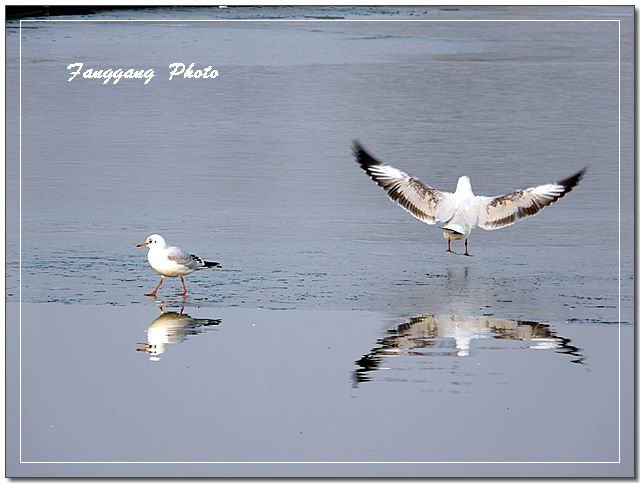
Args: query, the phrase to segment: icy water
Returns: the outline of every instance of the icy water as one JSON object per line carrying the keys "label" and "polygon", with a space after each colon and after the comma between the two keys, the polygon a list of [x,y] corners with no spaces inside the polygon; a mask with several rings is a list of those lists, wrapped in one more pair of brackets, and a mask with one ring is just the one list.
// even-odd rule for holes
{"label": "icy water", "polygon": [[[182,9],[103,13],[83,19],[296,18],[300,22],[22,23],[22,246],[20,263],[18,229],[18,29],[11,23],[7,34],[8,131],[7,299],[9,303],[9,338],[22,355],[22,458],[28,461],[609,461],[618,459],[618,345],[633,338],[632,193],[631,149],[632,103],[621,108],[622,170],[618,178],[618,22],[307,22],[336,17],[359,19],[622,18],[632,10],[388,9],[229,9],[219,10]],[[575,192],[534,218],[496,232],[475,231],[470,240],[471,257],[448,254],[440,229],[422,224],[388,200],[354,163],[349,148],[355,138],[380,158],[438,188],[453,191],[458,175],[468,175],[477,194],[493,195],[564,178],[589,165],[588,174]],[[225,267],[188,276],[188,299],[176,296],[178,282],[167,280],[156,301],[143,296],[158,281],[138,244],[153,232]],[[112,86],[81,78],[68,82],[68,63],[85,61],[85,67],[154,67],[156,75],[148,85],[129,79]],[[169,63],[213,65],[221,74],[214,80],[166,79]],[[629,86],[633,68],[623,54],[622,83]],[[618,182],[622,188],[619,241]],[[623,53],[631,49],[628,35],[622,37]],[[22,298],[19,342],[17,301]]]}

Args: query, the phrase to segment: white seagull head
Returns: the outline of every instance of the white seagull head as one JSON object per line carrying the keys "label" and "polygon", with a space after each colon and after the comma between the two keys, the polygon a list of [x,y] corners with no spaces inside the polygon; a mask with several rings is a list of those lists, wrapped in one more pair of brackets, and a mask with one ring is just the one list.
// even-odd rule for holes
{"label": "white seagull head", "polygon": [[458,180],[455,194],[457,195],[470,196],[474,196],[471,185],[469,177],[465,176],[461,176]]}
{"label": "white seagull head", "polygon": [[164,238],[160,235],[156,234],[151,234],[146,240],[146,241],[136,245],[138,247],[147,247],[150,249],[155,249],[159,248],[163,249],[167,247],[167,244]]}

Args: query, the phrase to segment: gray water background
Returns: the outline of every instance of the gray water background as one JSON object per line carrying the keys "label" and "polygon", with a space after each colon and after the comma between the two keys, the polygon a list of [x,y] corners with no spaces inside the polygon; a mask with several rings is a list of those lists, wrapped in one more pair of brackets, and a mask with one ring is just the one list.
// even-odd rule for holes
{"label": "gray water background", "polygon": [[[86,440],[105,442],[91,451],[104,458],[203,458],[211,434],[241,437],[215,458],[375,458],[379,450],[390,459],[450,458],[452,451],[473,460],[495,456],[525,460],[611,458],[617,450],[617,411],[599,411],[617,404],[618,296],[623,325],[632,322],[632,281],[632,210],[622,209],[621,294],[618,290],[618,24],[613,22],[500,22],[348,23],[303,21],[291,23],[22,23],[22,265],[23,337],[34,351],[24,353],[26,396],[49,380],[78,385],[85,378],[41,363],[43,353],[58,363],[81,364],[92,374],[121,383],[118,399],[124,412],[140,403],[149,413],[139,423],[165,419],[174,398],[194,398],[205,379],[212,384],[198,398],[224,393],[234,425],[222,427],[198,418],[160,427],[152,446],[140,445],[128,414],[113,415],[132,433],[124,446],[109,425],[76,435],[70,425],[57,436],[45,432],[46,414],[82,415],[91,427],[98,390],[63,401],[50,386],[46,398],[26,397],[25,454],[36,459],[88,458]],[[583,184],[559,203],[521,224],[493,232],[474,231],[470,241],[471,258],[448,254],[440,230],[421,223],[390,202],[353,162],[349,145],[356,138],[376,156],[438,188],[453,191],[458,175],[468,175],[477,194],[491,195],[563,178],[589,165]],[[559,335],[573,340],[589,364],[571,364],[568,356],[552,351],[491,351],[511,343],[493,341],[467,358],[444,357],[440,372],[417,367],[413,357],[392,359],[395,370],[373,372],[370,383],[352,386],[354,363],[408,317],[425,313],[501,317],[547,324]],[[224,270],[190,275],[187,313],[224,319],[219,328],[170,348],[161,360],[153,362],[133,349],[158,311],[143,295],[157,280],[137,244],[153,231],[199,255],[222,262]],[[472,18],[606,18],[620,15],[620,9],[494,9],[230,9],[205,11],[212,18]],[[148,84],[125,80],[114,86],[80,78],[68,83],[67,64],[81,60],[89,67],[118,66],[154,67],[157,76]],[[7,183],[7,301],[19,300],[17,183]],[[546,400],[555,417],[526,418],[519,430],[489,423],[504,414],[502,383],[525,418],[524,400]],[[173,61],[215,66],[221,75],[212,81],[166,80],[167,65]],[[254,372],[263,365],[281,386],[266,406],[235,407],[236,403],[270,398],[265,388],[256,396]],[[443,414],[435,447],[421,439],[434,420],[398,410],[403,404],[423,412],[427,392],[432,414]],[[7,31],[9,90],[17,93],[17,29],[14,23]],[[8,123],[7,180],[18,180],[17,123]],[[300,446],[297,434],[312,399],[326,403],[309,421],[313,436]],[[275,432],[268,420],[287,399],[285,414],[302,413]],[[622,170],[622,205],[632,203],[632,169]],[[180,306],[172,279],[160,291],[166,305]],[[462,444],[466,428],[485,437],[485,448]],[[176,435],[198,433],[203,434],[177,454]],[[282,354],[291,354],[287,368],[302,360],[297,377],[281,372]],[[633,131],[632,109],[622,108],[622,137]],[[203,18],[203,10],[177,9],[168,12],[176,18]],[[533,367],[556,377],[532,386]],[[464,399],[451,388],[466,377],[471,387]],[[168,11],[143,10],[135,18],[167,18]],[[250,322],[269,326],[258,338],[243,326]],[[565,437],[551,429],[559,421],[575,444],[564,446]],[[324,340],[339,341],[335,356],[324,353]],[[486,419],[473,416],[477,405],[496,411]],[[471,366],[488,363],[501,369],[469,373]],[[16,96],[9,96],[8,115],[16,120]],[[584,415],[565,402],[568,393],[580,403]],[[132,12],[114,13],[90,18],[129,18]],[[623,79],[629,82],[632,65],[623,58]],[[184,385],[177,393],[165,371]],[[623,159],[631,154],[632,144],[622,142]],[[311,377],[307,361],[322,361]],[[183,361],[191,358],[201,362],[195,371]],[[632,38],[625,35],[622,48],[629,52]],[[151,389],[132,391],[142,379]],[[343,426],[350,414],[357,429]],[[259,431],[253,451],[246,443]],[[600,386],[599,397],[583,391]],[[331,419],[335,434],[322,427]],[[585,429],[584,418],[597,421]]]}

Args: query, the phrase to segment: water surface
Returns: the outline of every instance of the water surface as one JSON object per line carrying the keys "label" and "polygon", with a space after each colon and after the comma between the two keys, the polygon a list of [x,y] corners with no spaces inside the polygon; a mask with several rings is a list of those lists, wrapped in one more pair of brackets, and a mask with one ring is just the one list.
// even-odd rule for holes
{"label": "water surface", "polygon": [[[617,434],[614,413],[604,416],[601,409],[617,405],[617,381],[609,376],[615,372],[617,360],[606,348],[617,344],[617,328],[603,325],[568,324],[537,341],[533,333],[502,337],[495,332],[502,329],[460,317],[456,330],[475,335],[465,353],[455,345],[442,322],[449,317],[435,318],[433,333],[407,333],[400,322],[402,348],[391,353],[387,334],[399,321],[374,312],[333,310],[276,311],[240,308],[184,308],[182,320],[175,309],[167,324],[156,307],[122,307],[23,303],[23,409],[23,457],[28,461],[391,461],[581,460],[615,457]],[[374,353],[379,367],[362,372],[362,355]],[[155,352],[139,352],[152,343]]]}
{"label": "water surface", "polygon": [[[633,248],[632,227],[632,170],[625,168],[618,178],[618,24],[614,22],[308,22],[304,19],[444,19],[616,17],[620,9],[397,8],[142,10],[139,18],[295,18],[301,22],[22,23],[22,165],[18,161],[18,23],[8,24],[8,129],[7,300],[15,322],[8,324],[9,354],[21,354],[22,457],[27,461],[607,461],[618,459],[618,348],[632,339]],[[503,230],[472,234],[469,257],[449,254],[440,230],[417,221],[387,199],[353,162],[350,145],[355,138],[380,158],[438,188],[453,191],[458,175],[469,175],[476,194],[497,195],[520,187],[562,179],[589,165],[588,175],[574,192],[534,218]],[[178,281],[167,280],[155,301],[143,296],[158,281],[137,244],[153,232],[225,267],[188,276],[188,299],[176,296]],[[92,67],[153,67],[158,75],[147,85],[132,80],[109,86],[81,79],[68,83],[67,64],[80,60]],[[213,81],[168,80],[163,74],[172,61],[214,66],[221,74]],[[631,155],[632,109],[622,108],[623,156]],[[631,85],[632,65],[623,54],[623,85]],[[125,19],[130,11],[86,17]],[[632,35],[623,35],[622,47],[630,53]],[[436,474],[426,466],[406,475]],[[571,474],[593,474],[593,467],[573,469]],[[381,467],[376,475],[400,473]],[[21,179],[21,220],[17,207]],[[211,467],[193,475],[213,475]],[[618,211],[619,181],[623,211]]]}

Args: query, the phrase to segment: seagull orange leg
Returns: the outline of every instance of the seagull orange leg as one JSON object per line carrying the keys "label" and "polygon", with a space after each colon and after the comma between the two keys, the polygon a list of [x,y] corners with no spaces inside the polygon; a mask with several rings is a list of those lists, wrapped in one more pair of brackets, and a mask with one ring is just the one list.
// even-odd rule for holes
{"label": "seagull orange leg", "polygon": [[185,283],[183,276],[180,276],[180,280],[183,288],[183,290],[180,294],[180,295],[185,296],[187,295],[187,291]]}
{"label": "seagull orange leg", "polygon": [[468,239],[465,239],[465,250],[464,255],[467,256],[473,256],[468,253]]}
{"label": "seagull orange leg", "polygon": [[161,275],[160,280],[156,287],[155,286],[154,290],[148,293],[143,294],[147,296],[155,297],[157,293],[157,291],[162,284],[164,280],[164,276]]}

